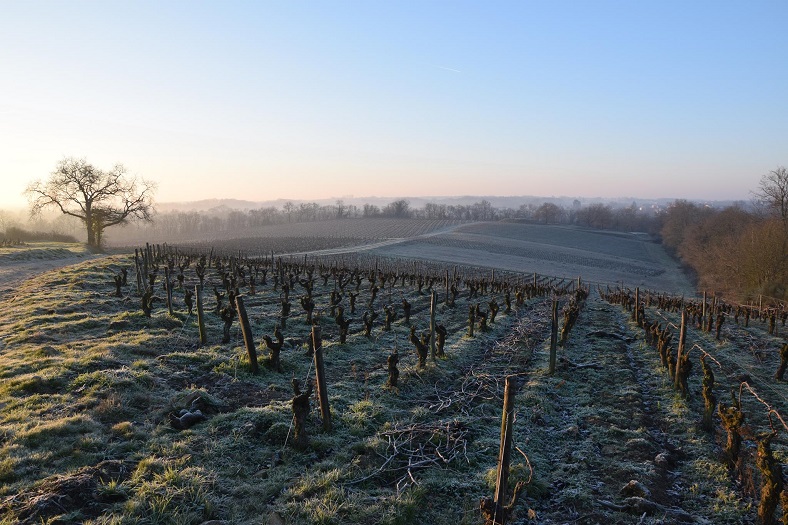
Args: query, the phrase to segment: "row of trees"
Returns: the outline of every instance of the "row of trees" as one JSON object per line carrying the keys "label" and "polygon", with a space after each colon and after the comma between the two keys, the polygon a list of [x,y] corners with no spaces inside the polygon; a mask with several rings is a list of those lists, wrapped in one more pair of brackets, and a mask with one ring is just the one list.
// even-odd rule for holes
{"label": "row of trees", "polygon": [[740,302],[753,299],[762,294],[773,298],[788,299],[788,170],[781,166],[763,177],[755,194],[759,208],[749,210],[734,206],[719,210],[683,200],[675,201],[666,211],[662,220],[661,235],[663,244],[683,261],[697,275],[699,288],[716,291]]}
{"label": "row of trees", "polygon": [[[484,199],[478,202],[468,205],[450,205],[428,202],[423,208],[414,208],[407,199],[397,199],[382,207],[367,203],[360,206],[349,204],[345,204],[343,200],[338,200],[332,205],[319,205],[313,202],[296,204],[287,201],[283,206],[281,212],[288,222],[306,222],[318,220],[346,218],[415,218],[449,220],[478,220],[482,221],[513,217],[517,214],[513,209],[495,209],[490,202]],[[264,208],[272,223],[282,222],[281,217],[277,217],[279,210],[274,207]],[[258,210],[250,210],[250,215]]]}
{"label": "row of trees", "polygon": [[526,204],[517,209],[493,207],[489,201],[484,200],[468,205],[449,205],[428,203],[422,208],[413,208],[408,200],[400,199],[383,207],[367,204],[361,206],[347,205],[340,201],[331,205],[319,205],[313,202],[297,204],[287,203],[281,208],[271,206],[248,210],[220,208],[208,211],[178,211],[159,213],[152,224],[139,224],[118,232],[113,237],[113,242],[122,242],[126,239],[153,238],[162,240],[221,234],[227,232],[239,233],[274,224],[310,222],[350,218],[359,219],[384,218],[479,221],[514,220],[535,221],[548,224],[575,224],[596,228],[659,233],[660,221],[657,214],[640,210],[634,206],[615,209],[607,205],[593,205],[588,207],[568,210],[553,203],[544,203],[540,205]]}

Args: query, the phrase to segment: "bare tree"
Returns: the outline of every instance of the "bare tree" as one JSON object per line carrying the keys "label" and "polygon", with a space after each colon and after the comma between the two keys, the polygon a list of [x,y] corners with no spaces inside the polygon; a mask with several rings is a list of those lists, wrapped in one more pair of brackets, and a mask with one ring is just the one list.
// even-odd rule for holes
{"label": "bare tree", "polygon": [[784,166],[780,166],[776,169],[771,171],[762,177],[759,186],[759,191],[755,192],[756,198],[769,209],[776,213],[784,222],[788,222],[788,171]]}
{"label": "bare tree", "polygon": [[373,217],[377,217],[381,215],[381,211],[379,207],[375,205],[369,204],[364,204],[362,210],[362,216],[366,218]]}
{"label": "bare tree", "polygon": [[88,245],[97,248],[101,246],[103,233],[107,227],[126,223],[134,219],[150,221],[153,210],[152,195],[155,187],[153,183],[127,176],[125,168],[119,163],[108,171],[99,170],[84,159],[69,158],[61,160],[46,182],[36,181],[30,184],[25,191],[30,200],[31,215],[38,215],[44,208],[55,207],[66,215],[78,218],[84,223],[86,228]]}
{"label": "bare tree", "polygon": [[387,217],[402,218],[410,218],[411,215],[410,202],[404,199],[400,199],[386,205],[382,211],[382,214]]}
{"label": "bare tree", "polygon": [[608,205],[599,203],[592,204],[585,208],[576,211],[576,219],[579,224],[593,228],[600,229],[608,229],[612,227],[614,214],[612,208]]}
{"label": "bare tree", "polygon": [[683,199],[678,199],[671,203],[663,215],[663,223],[660,234],[661,234],[663,245],[676,252],[682,244],[687,233],[689,227],[701,221],[712,213],[712,209],[704,207]]}
{"label": "bare tree", "polygon": [[293,202],[289,201],[286,201],[283,206],[283,210],[287,217],[287,221],[290,222],[292,221],[292,216],[293,214],[296,210],[296,206]]}
{"label": "bare tree", "polygon": [[545,202],[534,211],[532,217],[537,221],[550,224],[559,223],[564,213],[564,209],[553,203]]}

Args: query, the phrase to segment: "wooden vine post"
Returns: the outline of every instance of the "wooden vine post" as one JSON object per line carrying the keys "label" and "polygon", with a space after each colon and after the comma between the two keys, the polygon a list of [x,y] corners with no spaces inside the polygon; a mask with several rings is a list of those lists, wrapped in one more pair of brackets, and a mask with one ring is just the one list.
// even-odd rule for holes
{"label": "wooden vine post", "polygon": [[139,259],[138,251],[135,247],[135,268],[137,287],[137,293],[141,295],[143,292],[142,277],[142,272],[141,263]]}
{"label": "wooden vine post", "polygon": [[147,288],[148,277],[149,271],[149,265],[150,261],[151,263],[150,248],[147,242],[146,244],[146,248],[143,255],[142,267],[143,271],[143,275],[142,279],[144,288]]}
{"label": "wooden vine post", "polygon": [[558,302],[557,298],[553,298],[552,306],[551,325],[550,351],[549,360],[549,367],[548,372],[551,376],[555,372],[558,329]]}
{"label": "wooden vine post", "polygon": [[204,314],[202,296],[202,286],[198,284],[199,285],[195,285],[195,291],[197,310],[197,318],[199,333],[200,344],[203,345],[207,344],[207,338],[205,326],[204,321]]}
{"label": "wooden vine post", "polygon": [[332,429],[330,409],[326,384],[324,363],[322,352],[322,345],[321,330],[319,326],[313,326],[312,331],[312,337],[314,352],[314,361],[316,373],[317,385],[317,393],[324,430],[329,433]]}
{"label": "wooden vine post", "polygon": [[703,295],[703,299],[701,315],[701,327],[703,327],[707,312],[707,293],[704,289]]}
{"label": "wooden vine post", "polygon": [[470,337],[474,337],[475,310],[474,306],[471,303],[469,306],[469,316],[468,321],[469,325],[468,330],[468,336]]}
{"label": "wooden vine post", "polygon": [[172,302],[172,293],[170,279],[170,275],[169,268],[165,266],[165,287],[167,298],[168,312],[170,316],[174,315],[173,311]]}
{"label": "wooden vine post", "polygon": [[432,361],[435,362],[436,360],[436,318],[437,296],[437,292],[433,291],[431,292],[430,315],[430,353]]}
{"label": "wooden vine post", "polygon": [[506,497],[508,482],[512,443],[512,428],[514,408],[515,388],[513,376],[506,376],[505,381],[504,400],[501,425],[500,444],[497,468],[496,485],[494,497],[495,512],[492,523],[504,525],[508,514],[506,507]]}
{"label": "wooden vine post", "polygon": [[450,291],[449,276],[449,272],[448,267],[445,271],[445,291],[446,289],[445,302],[448,306],[449,304],[449,295]]}
{"label": "wooden vine post", "polygon": [[640,326],[639,312],[640,296],[639,291],[639,287],[636,287],[635,294],[635,303],[633,319],[638,326]]}
{"label": "wooden vine post", "polygon": [[685,347],[686,332],[687,310],[683,308],[682,313],[679,340],[676,361],[674,381],[674,385],[676,389],[680,389],[680,380],[681,360],[684,353]]}
{"label": "wooden vine post", "polygon": [[259,370],[256,351],[250,324],[244,304],[243,299],[240,295],[235,298],[237,312],[241,326],[242,333],[246,349],[249,357],[251,370],[254,375],[258,374]]}

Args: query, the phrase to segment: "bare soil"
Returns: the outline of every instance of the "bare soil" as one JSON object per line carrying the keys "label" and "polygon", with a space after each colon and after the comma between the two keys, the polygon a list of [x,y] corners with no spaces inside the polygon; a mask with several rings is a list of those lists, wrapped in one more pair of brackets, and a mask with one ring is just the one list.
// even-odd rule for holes
{"label": "bare soil", "polygon": [[0,254],[0,299],[10,294],[23,282],[45,272],[97,258],[102,257],[102,254],[92,254],[81,248],[76,248],[72,245],[53,246],[58,243],[46,243],[41,245],[32,242],[30,245],[16,248],[4,248]]}

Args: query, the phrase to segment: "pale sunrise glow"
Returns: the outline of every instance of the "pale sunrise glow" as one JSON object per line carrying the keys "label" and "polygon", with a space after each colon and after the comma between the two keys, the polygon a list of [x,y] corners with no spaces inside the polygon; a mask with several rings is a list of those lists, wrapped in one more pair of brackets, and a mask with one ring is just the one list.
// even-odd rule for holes
{"label": "pale sunrise glow", "polygon": [[85,157],[100,168],[122,163],[133,173],[158,183],[157,201],[229,198],[252,200],[329,198],[343,196],[560,195],[594,197],[655,197],[746,200],[762,175],[785,161],[788,138],[788,100],[785,96],[788,5],[783,2],[338,2],[42,2],[4,2],[0,30],[0,152],[0,207],[25,207],[23,192],[29,181],[46,177],[65,156]]}

